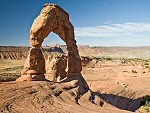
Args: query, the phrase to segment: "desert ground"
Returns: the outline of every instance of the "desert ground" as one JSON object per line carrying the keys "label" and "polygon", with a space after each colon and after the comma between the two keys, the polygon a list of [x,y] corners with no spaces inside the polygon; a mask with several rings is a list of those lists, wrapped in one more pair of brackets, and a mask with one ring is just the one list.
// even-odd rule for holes
{"label": "desert ground", "polygon": [[[14,82],[20,76],[21,76],[20,72],[23,68],[24,63],[26,59],[0,59],[0,83],[1,81],[0,88],[0,109],[2,113],[8,113],[6,112],[15,113],[30,113],[34,111],[36,113],[50,113],[48,112],[57,113],[111,113],[109,112],[116,113],[128,113],[132,112],[141,113],[146,113],[150,112],[150,58],[130,58],[124,57],[126,58],[116,57],[108,57],[108,53],[106,57],[102,56],[98,56],[98,54],[95,56],[91,54],[87,57],[87,55],[83,59],[83,47],[82,50],[82,63],[83,67],[82,74],[90,89],[90,90],[81,96],[77,103],[74,98],[76,97],[75,91],[77,86],[72,85],[74,81],[70,83],[56,83],[45,81],[20,82]],[[129,54],[129,51],[124,54]],[[92,91],[92,97],[90,95]]]}

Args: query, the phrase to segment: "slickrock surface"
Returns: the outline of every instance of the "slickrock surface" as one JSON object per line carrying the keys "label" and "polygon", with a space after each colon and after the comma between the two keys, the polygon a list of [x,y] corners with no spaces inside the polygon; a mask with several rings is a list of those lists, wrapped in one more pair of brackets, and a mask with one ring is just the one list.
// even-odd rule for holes
{"label": "slickrock surface", "polygon": [[123,112],[121,113],[125,113],[129,112],[127,111],[120,110],[108,104],[103,103],[103,102],[99,96],[94,94],[92,99],[91,96],[91,91],[89,91],[79,98],[77,94],[77,92],[81,91],[80,86],[81,86],[80,82],[77,82],[77,80],[72,80],[74,81],[63,83],[55,83],[42,81],[22,82],[14,82],[4,83],[0,84],[0,112],[3,113],[34,113],[32,112],[39,113],[45,113],[49,112],[56,113],[84,113],[100,113],[98,112],[106,113],[110,112],[114,113],[118,113]]}

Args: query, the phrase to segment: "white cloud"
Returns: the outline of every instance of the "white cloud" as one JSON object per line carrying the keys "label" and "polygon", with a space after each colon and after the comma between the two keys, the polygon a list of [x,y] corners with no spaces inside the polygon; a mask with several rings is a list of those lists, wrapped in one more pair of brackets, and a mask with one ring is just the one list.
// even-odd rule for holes
{"label": "white cloud", "polygon": [[[143,36],[145,32],[150,32],[150,23],[133,23],[129,22],[127,23],[119,24],[115,24],[100,26],[85,27],[81,27],[75,28],[75,31],[76,37],[103,37],[101,38],[108,37],[118,37],[125,36],[132,37],[137,36],[138,33],[142,34],[143,32]],[[150,33],[149,34],[150,36]]]}

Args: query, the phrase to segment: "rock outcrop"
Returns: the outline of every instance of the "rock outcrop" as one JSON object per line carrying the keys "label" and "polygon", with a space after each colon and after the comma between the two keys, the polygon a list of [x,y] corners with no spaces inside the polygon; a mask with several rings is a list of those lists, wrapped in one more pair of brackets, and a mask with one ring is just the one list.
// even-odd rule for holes
{"label": "rock outcrop", "polygon": [[[31,82],[27,81],[23,82],[5,82],[0,84],[0,112],[3,113],[34,113],[32,112],[39,113],[92,113],[129,113],[133,112],[140,113],[138,109],[140,106],[140,102],[144,99],[142,98],[138,98],[133,96],[136,94],[125,90],[118,95],[108,94],[96,92],[93,92],[87,88],[85,83],[81,76],[73,76],[69,78],[67,78],[64,82],[58,83],[57,83],[46,81],[33,81]],[[121,87],[113,89],[114,90],[120,90],[120,88]],[[130,96],[128,97],[123,97],[126,95]],[[145,113],[147,112],[142,112]]]}
{"label": "rock outcrop", "polygon": [[[59,112],[59,111],[63,113],[66,112],[65,107],[63,108],[59,108],[55,107],[58,106],[61,104],[62,106],[72,104],[76,106],[78,106],[80,97],[89,91],[88,85],[87,84],[83,78],[81,74],[80,75],[78,74],[77,76],[73,76],[66,79],[62,82],[60,83],[56,83],[48,81],[36,81],[28,82],[30,81],[18,82],[12,82],[4,83],[0,84],[0,101],[0,112],[8,112],[31,113],[32,111],[37,112],[54,112],[52,113]],[[89,99],[91,95],[91,93],[90,92]]]}
{"label": "rock outcrop", "polygon": [[54,45],[56,46],[53,45],[51,46],[44,46],[43,45],[42,50],[45,51],[52,53],[53,52],[64,53],[64,52],[61,48],[60,46]]}
{"label": "rock outcrop", "polygon": [[[42,55],[41,47],[42,43],[44,40],[49,34],[49,33],[53,31],[55,33],[59,35],[62,40],[66,43],[68,52],[68,77],[72,74],[76,73],[80,74],[80,73],[82,70],[81,59],[80,59],[76,43],[76,41],[74,38],[74,28],[69,19],[69,14],[63,9],[59,6],[55,4],[46,4],[39,15],[34,21],[30,30],[30,43],[32,46],[32,47],[29,52],[29,55],[26,61],[26,63],[22,72],[23,75],[28,75],[26,74],[33,75],[37,75],[35,76],[42,75],[44,76],[45,68],[44,69],[45,63],[44,58]],[[23,81],[25,80],[20,78],[17,80],[23,80]]]}
{"label": "rock outcrop", "polygon": [[59,55],[50,55],[47,61],[46,66],[46,77],[48,80],[59,81],[60,81],[67,77],[66,69],[67,67],[67,56],[66,56],[62,54],[57,54]]}
{"label": "rock outcrop", "polygon": [[[19,46],[0,46],[0,60],[8,60],[6,59],[15,60],[22,60],[26,59],[29,53],[31,47]],[[52,52],[64,53],[64,52],[61,47],[60,45],[56,44],[57,45],[48,46],[44,46],[42,47],[42,51],[44,55],[45,60],[47,60],[49,54],[54,53]]]}
{"label": "rock outcrop", "polygon": [[30,48],[31,47],[23,47],[19,46],[21,47],[11,46],[0,46],[0,60],[10,59],[11,60],[18,60],[25,59],[27,55]]}

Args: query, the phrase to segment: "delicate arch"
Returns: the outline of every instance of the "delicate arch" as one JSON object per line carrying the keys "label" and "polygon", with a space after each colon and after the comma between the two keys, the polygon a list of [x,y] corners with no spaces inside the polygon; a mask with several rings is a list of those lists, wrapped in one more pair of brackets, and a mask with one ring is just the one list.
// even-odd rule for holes
{"label": "delicate arch", "polygon": [[30,33],[30,44],[34,47],[41,47],[42,43],[47,36],[48,36],[50,32],[53,32],[59,35],[60,38],[66,43],[68,52],[68,73],[80,73],[82,70],[81,59],[80,59],[78,51],[74,34],[74,28],[73,26],[69,20],[69,14],[63,9],[59,6],[55,4],[46,4],[39,15],[34,21],[31,28]]}

